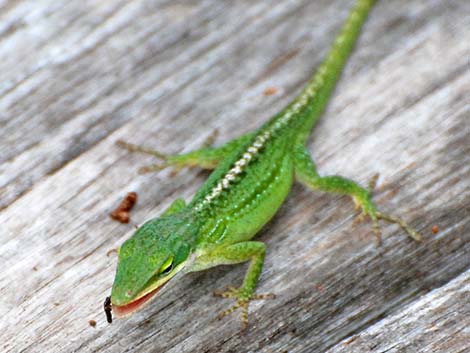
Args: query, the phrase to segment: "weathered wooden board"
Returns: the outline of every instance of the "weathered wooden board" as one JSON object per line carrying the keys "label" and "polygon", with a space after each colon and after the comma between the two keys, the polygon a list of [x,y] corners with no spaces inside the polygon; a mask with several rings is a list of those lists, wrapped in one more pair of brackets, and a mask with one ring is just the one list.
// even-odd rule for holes
{"label": "weathered wooden board", "polygon": [[[134,226],[117,224],[107,216],[127,191],[137,191],[140,199],[131,218],[137,224],[162,211],[176,196],[190,197],[208,174],[190,169],[171,177],[171,170],[138,177],[135,169],[153,159],[121,151],[113,144],[118,138],[144,143],[169,152],[186,151],[198,147],[214,128],[220,129],[219,144],[258,126],[294,97],[323,56],[353,1],[149,1],[0,1],[0,264],[0,339],[2,352],[364,352],[470,352],[469,330],[470,200],[469,193],[470,135],[468,94],[470,86],[468,2],[457,0],[412,1],[398,0],[380,2],[374,11],[327,112],[312,136],[311,150],[322,174],[339,173],[366,183],[375,172],[382,174],[376,200],[383,210],[402,215],[425,235],[425,243],[412,243],[396,226],[384,226],[384,246],[376,248],[369,223],[351,229],[354,211],[348,198],[312,193],[297,185],[278,215],[258,237],[267,243],[268,253],[258,292],[275,292],[278,299],[252,304],[250,329],[241,335],[237,316],[216,321],[216,314],[231,304],[212,297],[211,291],[241,282],[246,266],[226,267],[187,276],[169,288],[143,312],[108,326],[101,308],[104,297],[109,294],[117,258],[106,254],[130,235]],[[280,93],[266,97],[264,89],[277,86]],[[97,320],[95,329],[88,321]],[[430,229],[437,224],[437,235]]]}
{"label": "weathered wooden board", "polygon": [[361,353],[370,351],[377,352],[444,352],[449,353],[468,352],[470,339],[470,307],[469,303],[470,289],[470,271],[466,271],[451,282],[437,289],[417,300],[399,312],[378,322],[357,335],[351,337],[327,352]]}

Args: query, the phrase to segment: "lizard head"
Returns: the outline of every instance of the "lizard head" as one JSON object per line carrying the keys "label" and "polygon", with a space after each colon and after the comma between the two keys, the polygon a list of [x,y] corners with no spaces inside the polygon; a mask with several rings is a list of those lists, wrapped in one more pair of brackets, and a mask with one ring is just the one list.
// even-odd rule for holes
{"label": "lizard head", "polygon": [[119,250],[119,259],[111,295],[111,302],[113,310],[117,317],[127,316],[138,310],[148,303],[169,280],[182,270],[188,261],[191,250],[191,246],[197,233],[197,228],[190,218],[183,214],[177,213],[148,221],[138,228],[132,237],[125,241]]}

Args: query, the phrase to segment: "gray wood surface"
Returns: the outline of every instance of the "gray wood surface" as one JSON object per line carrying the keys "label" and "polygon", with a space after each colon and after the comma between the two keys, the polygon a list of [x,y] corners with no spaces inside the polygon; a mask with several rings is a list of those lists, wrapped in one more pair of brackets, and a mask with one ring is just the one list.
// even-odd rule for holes
{"label": "gray wood surface", "polygon": [[[377,248],[368,222],[352,228],[355,211],[348,198],[310,192],[297,184],[276,218],[258,235],[269,247],[258,292],[275,292],[277,299],[252,304],[249,331],[241,333],[237,315],[218,321],[215,315],[231,303],[212,297],[211,291],[241,282],[246,266],[223,267],[187,276],[169,286],[156,301],[135,316],[107,325],[101,305],[110,292],[116,263],[116,254],[106,254],[131,235],[134,226],[116,223],[107,216],[129,190],[140,194],[131,220],[138,224],[162,211],[177,195],[189,199],[208,173],[187,169],[172,177],[170,170],[139,177],[137,167],[153,162],[150,157],[129,154],[113,145],[118,138],[149,145],[168,152],[188,151],[199,146],[215,127],[221,131],[217,143],[222,143],[260,125],[292,99],[321,60],[353,1],[300,0],[282,1],[136,1],[28,1],[0,0],[0,317],[0,351],[5,352],[465,352],[470,352],[469,310],[470,254],[470,134],[468,94],[470,86],[469,2],[460,0],[382,1],[376,6],[327,112],[312,135],[310,147],[322,174],[338,173],[365,183],[376,171],[381,173],[376,200],[382,210],[401,215],[425,235],[423,244],[412,243],[395,225],[383,225],[384,245]],[[278,87],[279,93],[269,96],[262,94],[267,87]]]}

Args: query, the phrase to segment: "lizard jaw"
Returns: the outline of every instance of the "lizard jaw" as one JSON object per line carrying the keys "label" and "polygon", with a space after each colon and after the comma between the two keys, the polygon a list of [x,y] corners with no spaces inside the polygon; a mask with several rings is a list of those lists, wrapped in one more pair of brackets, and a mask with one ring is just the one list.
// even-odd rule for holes
{"label": "lizard jaw", "polygon": [[167,282],[162,284],[162,285],[147,293],[135,300],[127,304],[123,305],[112,305],[112,309],[115,314],[117,318],[120,318],[128,316],[139,310],[148,304],[151,300],[155,298],[156,295],[159,291]]}

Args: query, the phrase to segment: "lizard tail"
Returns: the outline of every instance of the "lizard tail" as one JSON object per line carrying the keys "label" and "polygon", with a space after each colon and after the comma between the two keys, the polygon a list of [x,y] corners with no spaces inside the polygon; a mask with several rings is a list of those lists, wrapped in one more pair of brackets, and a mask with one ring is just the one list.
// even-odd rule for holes
{"label": "lizard tail", "polygon": [[280,115],[290,120],[290,116],[295,124],[295,129],[299,134],[299,141],[306,142],[311,130],[320,116],[326,105],[329,98],[332,93],[347,60],[350,55],[359,36],[362,27],[366,20],[368,15],[376,0],[357,0],[329,51],[326,58],[298,97],[291,103],[286,108]]}

